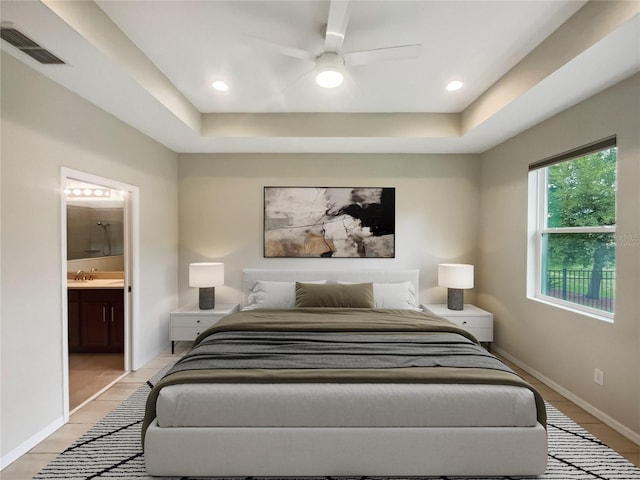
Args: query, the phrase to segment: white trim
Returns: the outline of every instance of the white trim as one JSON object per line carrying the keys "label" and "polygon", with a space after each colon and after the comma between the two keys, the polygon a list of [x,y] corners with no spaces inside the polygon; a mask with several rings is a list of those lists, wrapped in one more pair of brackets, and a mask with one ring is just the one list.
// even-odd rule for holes
{"label": "white trim", "polygon": [[4,469],[19,458],[44,440],[65,424],[67,421],[64,417],[59,417],[47,426],[35,434],[30,437],[5,455],[0,460],[0,470]]}
{"label": "white trim", "polygon": [[[60,185],[61,205],[61,232],[66,232],[66,199],[63,192],[65,183],[68,178],[96,184],[123,191],[127,193],[124,204],[125,227],[124,254],[125,260],[124,313],[125,329],[124,364],[125,374],[131,370],[134,353],[135,325],[134,321],[137,317],[137,306],[139,302],[137,288],[139,273],[139,188],[133,185],[61,166],[61,181]],[[65,424],[69,419],[68,339],[67,294],[67,266],[66,235],[62,235],[61,275],[62,279],[62,337],[63,415]],[[132,292],[128,293],[130,287]]]}
{"label": "white trim", "polygon": [[127,196],[125,210],[128,216],[127,225],[130,229],[126,240],[130,242],[129,251],[130,255],[126,259],[127,264],[125,270],[125,315],[129,315],[128,320],[125,324],[125,338],[129,338],[128,349],[128,355],[125,355],[125,371],[137,370],[139,367],[134,364],[134,346],[136,341],[142,337],[142,333],[139,326],[141,322],[133,320],[141,318],[139,313],[140,297],[139,287],[140,269],[140,199],[139,188],[136,186],[131,188],[131,195]]}
{"label": "white trim", "polygon": [[70,417],[69,408],[69,363],[68,346],[69,342],[68,337],[68,299],[67,276],[67,229],[66,198],[64,193],[65,183],[68,175],[64,166],[61,170],[60,187],[61,250],[61,264],[60,268],[61,282],[61,299],[62,343],[61,357],[62,369],[62,418],[63,424],[68,422]]}
{"label": "white trim", "polygon": [[636,432],[622,424],[597,408],[555,382],[536,370],[527,365],[498,347],[493,347],[494,352],[498,355],[503,357],[536,378],[549,387],[580,407],[616,431],[636,444],[640,446],[640,432]]}
{"label": "white trim", "polygon": [[617,225],[584,227],[567,227],[549,228],[545,226],[548,213],[547,197],[548,167],[529,171],[528,180],[528,232],[526,297],[531,300],[537,301],[546,305],[559,308],[613,324],[616,312],[610,312],[549,296],[543,293],[543,272],[546,267],[543,263],[543,234],[569,233],[573,234],[588,233],[607,233],[615,235]]}
{"label": "white trim", "polygon": [[614,323],[614,313],[596,309],[583,305],[544,295],[539,292],[532,296],[528,296],[528,299],[542,303],[546,305],[562,309],[577,314],[590,317],[600,321],[603,321],[609,323]]}
{"label": "white trim", "polygon": [[540,177],[537,173],[529,172],[528,179],[528,228],[527,263],[527,276],[526,291],[527,297],[534,297],[541,281],[540,268],[540,238],[538,234],[540,218],[538,209],[541,186]]}
{"label": "white trim", "polygon": [[578,227],[564,227],[542,228],[540,232],[541,234],[550,233],[584,233],[615,234],[616,230],[616,225],[604,225],[602,226]]}

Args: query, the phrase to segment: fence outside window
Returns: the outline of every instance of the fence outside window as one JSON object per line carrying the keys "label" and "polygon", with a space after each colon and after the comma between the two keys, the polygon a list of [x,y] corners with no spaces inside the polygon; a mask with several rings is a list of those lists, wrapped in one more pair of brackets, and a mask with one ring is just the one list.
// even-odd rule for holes
{"label": "fence outside window", "polygon": [[546,270],[546,281],[543,294],[552,297],[568,301],[574,303],[609,312],[613,312],[614,300],[615,270],[605,270],[601,271],[600,288],[597,295],[587,296],[593,272],[590,270],[574,270],[566,269]]}

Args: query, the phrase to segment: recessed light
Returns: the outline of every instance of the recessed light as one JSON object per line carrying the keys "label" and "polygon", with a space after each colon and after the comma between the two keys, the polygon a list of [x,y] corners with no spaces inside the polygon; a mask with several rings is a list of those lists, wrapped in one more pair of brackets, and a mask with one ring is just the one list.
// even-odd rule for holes
{"label": "recessed light", "polygon": [[212,87],[217,90],[223,92],[225,92],[229,90],[229,85],[225,82],[221,80],[217,80],[212,83]]}
{"label": "recessed light", "polygon": [[454,91],[458,90],[464,86],[463,82],[456,80],[451,82],[446,86],[446,90],[449,91]]}

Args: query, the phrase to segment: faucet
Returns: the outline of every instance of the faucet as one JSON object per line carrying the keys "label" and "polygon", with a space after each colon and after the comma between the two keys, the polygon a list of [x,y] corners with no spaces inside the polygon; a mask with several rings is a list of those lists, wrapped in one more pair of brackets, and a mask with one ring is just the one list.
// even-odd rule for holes
{"label": "faucet", "polygon": [[98,270],[97,268],[93,267],[92,269],[91,267],[91,272],[88,278],[88,280],[94,280],[95,278],[95,272],[99,271]]}
{"label": "faucet", "polygon": [[86,280],[86,276],[84,271],[83,270],[79,270],[75,273],[74,280],[78,281],[79,280]]}

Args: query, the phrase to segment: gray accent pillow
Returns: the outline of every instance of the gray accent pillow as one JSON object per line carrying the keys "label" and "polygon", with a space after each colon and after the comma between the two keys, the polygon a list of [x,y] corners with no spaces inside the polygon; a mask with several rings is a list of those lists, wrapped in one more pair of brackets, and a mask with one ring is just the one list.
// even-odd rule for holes
{"label": "gray accent pillow", "polygon": [[295,308],[316,307],[364,308],[374,308],[373,283],[347,284],[331,284],[321,285],[296,282],[296,291]]}

